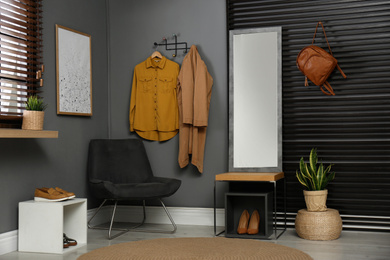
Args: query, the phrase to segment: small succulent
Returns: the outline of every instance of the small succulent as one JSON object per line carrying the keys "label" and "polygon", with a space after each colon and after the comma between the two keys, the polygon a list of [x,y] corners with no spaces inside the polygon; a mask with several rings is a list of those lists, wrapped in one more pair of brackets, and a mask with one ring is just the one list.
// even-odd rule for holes
{"label": "small succulent", "polygon": [[335,176],[335,172],[330,172],[332,164],[324,169],[322,162],[317,169],[318,158],[317,157],[317,149],[313,148],[310,153],[309,161],[310,165],[309,167],[306,162],[305,164],[303,157],[300,160],[300,171],[296,170],[296,176],[299,182],[304,186],[310,191],[319,190],[324,190],[328,183],[333,180]]}
{"label": "small succulent", "polygon": [[36,96],[30,96],[26,102],[26,110],[39,111],[43,111],[46,109],[47,105],[48,104],[44,104],[43,99]]}

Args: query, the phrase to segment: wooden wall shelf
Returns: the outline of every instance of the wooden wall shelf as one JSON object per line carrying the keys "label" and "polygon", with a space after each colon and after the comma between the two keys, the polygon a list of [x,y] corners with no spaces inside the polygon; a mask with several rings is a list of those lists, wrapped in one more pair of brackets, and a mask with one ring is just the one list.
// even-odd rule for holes
{"label": "wooden wall shelf", "polygon": [[0,138],[58,138],[58,131],[54,131],[42,130],[43,131],[28,130],[16,129],[0,128]]}

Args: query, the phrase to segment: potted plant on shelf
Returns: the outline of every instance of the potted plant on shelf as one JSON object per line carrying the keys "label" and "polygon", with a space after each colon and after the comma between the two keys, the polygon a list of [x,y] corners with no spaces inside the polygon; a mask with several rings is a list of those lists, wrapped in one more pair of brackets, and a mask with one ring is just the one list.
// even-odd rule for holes
{"label": "potted plant on shelf", "polygon": [[23,114],[22,129],[27,130],[43,130],[44,116],[44,111],[48,105],[44,104],[43,99],[36,96],[30,96],[27,100],[25,109],[27,109],[23,111]]}
{"label": "potted plant on shelf", "polygon": [[325,189],[329,182],[333,180],[335,176],[335,172],[330,172],[332,164],[331,164],[325,168],[322,163],[317,167],[318,158],[317,157],[317,149],[313,148],[310,153],[309,161],[309,165],[305,163],[303,157],[300,160],[300,170],[296,172],[296,176],[298,180],[307,190],[303,191],[308,212],[309,211],[326,211],[326,202],[328,191]]}

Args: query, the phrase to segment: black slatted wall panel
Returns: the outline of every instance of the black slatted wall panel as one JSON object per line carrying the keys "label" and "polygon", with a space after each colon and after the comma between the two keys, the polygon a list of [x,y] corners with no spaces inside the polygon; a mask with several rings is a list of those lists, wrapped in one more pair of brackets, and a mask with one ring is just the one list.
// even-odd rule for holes
{"label": "black slatted wall panel", "polygon": [[[298,0],[290,1],[286,0],[232,1],[227,0],[228,30],[263,27],[282,26],[283,94],[283,166],[287,182],[287,210],[290,214],[289,225],[293,224],[294,216],[298,209],[305,207],[302,192],[302,188],[295,178],[295,173],[300,157],[307,157],[312,147],[317,147],[319,157],[324,164],[335,163],[336,178],[329,186],[328,207],[338,209],[343,217],[344,229],[379,230],[390,231],[390,1],[337,0],[324,0],[316,1]],[[297,55],[302,48],[311,43],[317,21],[323,22],[333,53],[348,78],[344,79],[336,69],[329,80],[337,96],[325,96],[316,86],[304,87],[304,77],[295,65]],[[326,43],[320,28],[316,40],[317,45],[327,50]]]}

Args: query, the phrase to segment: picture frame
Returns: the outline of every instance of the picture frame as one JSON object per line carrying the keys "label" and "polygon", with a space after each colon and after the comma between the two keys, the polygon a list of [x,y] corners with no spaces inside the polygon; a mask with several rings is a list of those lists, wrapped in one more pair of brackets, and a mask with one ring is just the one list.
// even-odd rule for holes
{"label": "picture frame", "polygon": [[64,115],[87,116],[92,116],[92,73],[91,50],[91,35],[84,33],[56,24],[56,69],[57,91],[57,115]]}

